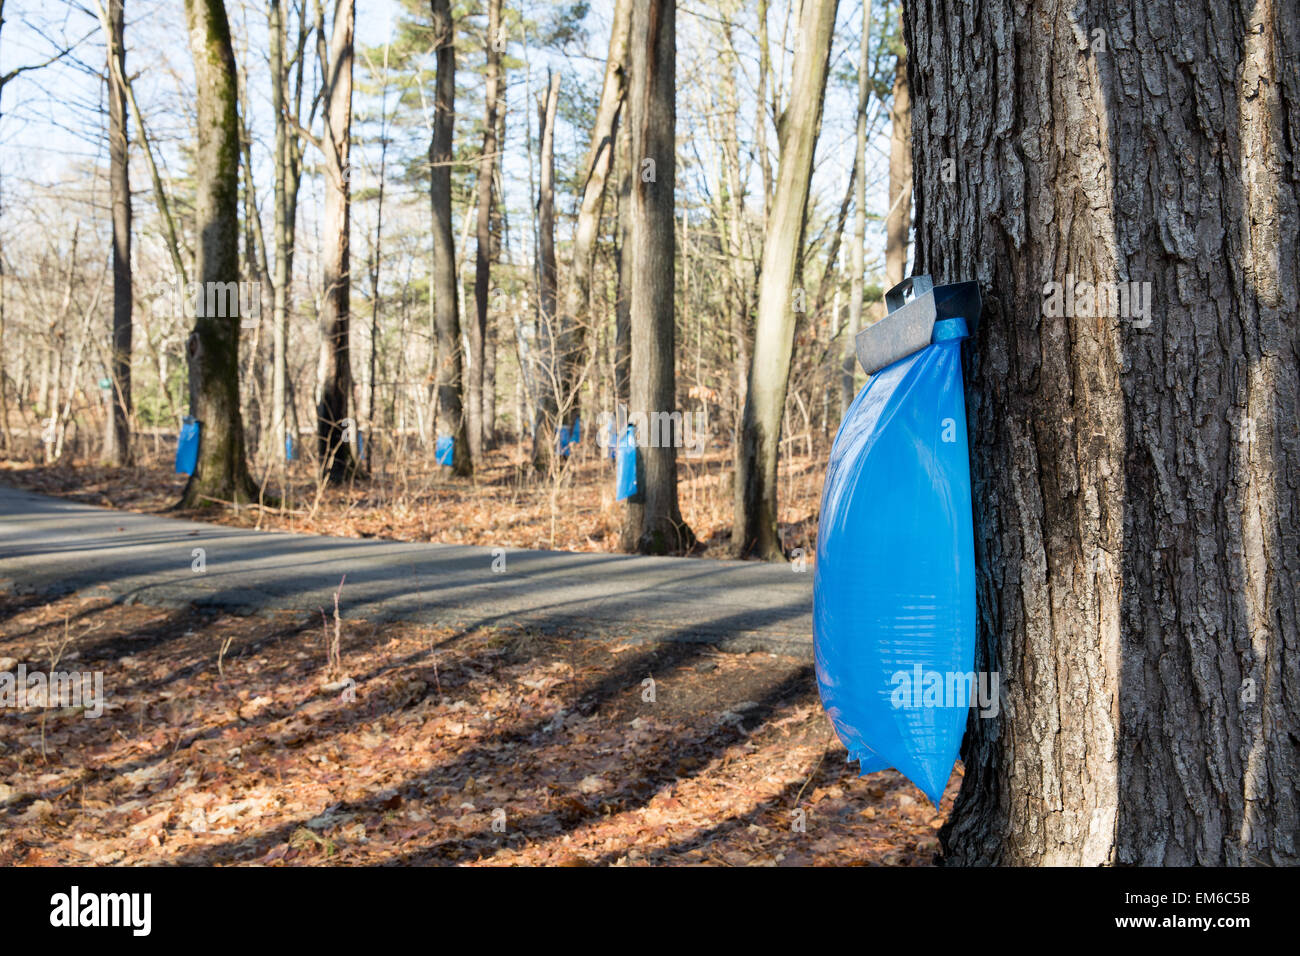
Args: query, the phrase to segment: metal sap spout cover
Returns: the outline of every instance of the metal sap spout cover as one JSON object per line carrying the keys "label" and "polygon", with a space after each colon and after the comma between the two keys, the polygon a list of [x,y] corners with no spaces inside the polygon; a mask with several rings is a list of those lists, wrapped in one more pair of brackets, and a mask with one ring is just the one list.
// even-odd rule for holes
{"label": "metal sap spout cover", "polygon": [[832,447],[821,503],[814,581],[814,650],[820,697],[836,731],[864,775],[893,767],[913,782],[937,807],[958,756],[969,710],[981,685],[975,673],[975,591],[973,524],[960,344],[975,332],[982,306],[977,282],[935,287],[929,276],[913,276],[887,292],[888,315],[859,334],[855,342],[858,359],[871,377],[847,410]]}

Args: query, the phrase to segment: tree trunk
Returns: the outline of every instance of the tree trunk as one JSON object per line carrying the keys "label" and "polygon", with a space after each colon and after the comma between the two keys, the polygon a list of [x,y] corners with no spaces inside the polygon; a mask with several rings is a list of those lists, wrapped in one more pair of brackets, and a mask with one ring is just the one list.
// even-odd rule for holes
{"label": "tree trunk", "polygon": [[272,456],[281,461],[287,460],[286,391],[289,294],[295,227],[293,209],[296,204],[297,176],[294,172],[290,141],[297,142],[297,134],[289,132],[285,88],[287,80],[284,48],[286,35],[281,0],[270,0],[268,15],[269,50],[272,86],[272,104],[275,117],[275,137],[273,157],[274,183],[274,226],[275,258],[272,295],[273,368],[272,373]]}
{"label": "tree trunk", "polygon": [[607,181],[612,167],[620,115],[625,97],[627,48],[631,16],[631,0],[617,0],[614,11],[609,51],[586,167],[586,177],[574,235],[571,279],[560,324],[562,335],[562,394],[570,397],[565,423],[572,424],[579,412],[576,398],[582,366],[585,360],[587,335],[594,327],[591,310],[591,281],[596,241],[599,230]]}
{"label": "tree trunk", "polygon": [[483,416],[483,441],[485,449],[494,447],[496,436],[496,372],[497,350],[497,328],[490,321],[485,328],[483,396],[482,400]]}
{"label": "tree trunk", "polygon": [[760,166],[763,196],[763,227],[766,232],[770,214],[773,196],[772,174],[767,145],[768,105],[768,79],[771,69],[768,22],[769,12],[769,0],[758,0],[757,9],[759,54],[757,91],[755,101],[755,153]]}
{"label": "tree trunk", "polygon": [[317,440],[322,472],[332,482],[345,481],[357,467],[349,440],[356,427],[348,429],[352,379],[350,359],[350,135],[352,112],[353,43],[355,19],[355,0],[336,0],[327,64],[329,81],[325,91],[325,190],[322,258],[323,262],[321,329],[323,345],[324,369],[320,399],[317,409]]}
{"label": "tree trunk", "polygon": [[891,111],[889,182],[890,186],[889,197],[891,205],[886,218],[886,287],[892,287],[901,281],[905,273],[910,229],[913,181],[912,164],[912,113],[907,70],[907,54],[905,50],[897,56]]}
{"label": "tree trunk", "polygon": [[473,467],[463,402],[463,358],[458,307],[458,294],[451,212],[451,169],[454,123],[455,69],[454,28],[448,0],[431,0],[432,25],[435,41],[437,68],[433,130],[430,149],[430,188],[433,226],[434,274],[438,363],[435,375],[438,397],[438,413],[454,440],[453,472],[461,476],[472,475]]}
{"label": "tree trunk", "polygon": [[110,187],[112,210],[113,256],[113,331],[110,355],[110,377],[109,414],[106,418],[104,459],[112,463],[124,466],[132,463],[130,421],[132,404],[131,391],[132,314],[131,221],[132,217],[128,161],[128,136],[126,90],[115,78],[125,76],[124,25],[123,0],[108,0],[107,12],[110,28],[108,40],[108,58],[115,62],[108,71],[109,107]]}
{"label": "tree trunk", "polygon": [[538,270],[540,286],[537,341],[539,346],[537,414],[534,433],[533,462],[538,470],[549,471],[554,465],[557,424],[572,397],[562,394],[560,364],[561,333],[557,321],[557,276],[554,240],[554,131],[561,77],[554,73],[549,80],[547,92],[538,98],[539,127],[541,132],[538,208]]}
{"label": "tree trunk", "polygon": [[481,460],[487,425],[484,414],[486,401],[484,397],[489,288],[492,256],[492,228],[493,173],[496,160],[498,127],[497,107],[500,52],[498,48],[502,0],[489,0],[484,98],[485,106],[483,149],[478,166],[475,289],[475,320],[469,323],[468,334],[470,354],[467,394],[467,415],[471,453],[475,461]]}
{"label": "tree trunk", "polygon": [[795,57],[790,98],[780,124],[780,154],[775,195],[765,238],[759,288],[756,334],[749,375],[736,473],[732,548],[738,556],[756,555],[770,560],[784,557],[777,525],[777,466],[781,428],[789,376],[796,314],[792,304],[792,292],[808,196],[838,0],[806,0],[800,16],[798,50]]}
{"label": "tree trunk", "polygon": [[865,262],[867,109],[870,95],[870,73],[869,44],[871,28],[872,0],[865,0],[864,5],[859,60],[855,163],[858,173],[855,183],[855,211],[853,236],[850,254],[851,266],[851,279],[848,326],[845,330],[841,368],[840,413],[842,418],[856,393],[857,367],[855,348],[855,338],[862,325]]}
{"label": "tree trunk", "polygon": [[[195,272],[202,291],[238,287],[239,218],[238,213],[239,132],[235,64],[224,0],[186,0],[188,34],[195,67],[197,123],[195,218],[197,239]],[[197,465],[185,487],[180,504],[183,508],[207,505],[206,497],[230,501],[252,501],[256,493],[247,470],[238,389],[238,347],[240,320],[238,316],[207,315],[213,309],[201,308],[187,348],[192,405],[191,413],[202,424]],[[205,306],[215,296],[199,295]]]}
{"label": "tree trunk", "polygon": [[[1259,0],[1249,13],[1208,0],[1173,7],[1165,0],[1077,7],[995,0],[972,7],[922,0],[906,6],[918,178],[916,271],[942,280],[979,279],[986,293],[984,321],[973,344],[968,383],[978,595],[978,669],[999,672],[1003,695],[996,719],[971,718],[963,753],[965,775],[952,817],[941,834],[947,860],[955,863],[1205,865],[1300,863],[1300,650],[1296,622],[1300,568],[1296,358],[1300,336],[1294,317],[1300,256],[1291,238],[1300,230],[1300,186],[1293,174],[1295,144],[1279,131],[1300,129],[1300,95],[1284,67],[1300,56],[1296,32],[1280,4]],[[1097,303],[1093,283],[1123,283],[1128,294]]]}
{"label": "tree trunk", "polygon": [[[388,106],[389,64],[390,44],[386,44],[384,51],[380,120],[380,159],[378,173],[374,239],[370,257],[371,317],[370,327],[369,362],[367,386],[365,446],[365,468],[370,475],[376,474],[376,464],[379,460],[376,440],[377,410],[377,375],[379,371],[378,357],[380,344],[379,316],[381,297],[380,284],[384,205],[386,188],[387,154],[390,140]],[[361,450],[360,438],[357,445]]]}
{"label": "tree trunk", "polygon": [[681,516],[677,492],[676,448],[681,440],[681,423],[676,404],[675,379],[674,259],[675,119],[675,3],[671,0],[649,0],[635,4],[630,27],[630,70],[628,96],[632,165],[630,241],[624,255],[630,257],[631,371],[629,417],[637,426],[637,493],[628,499],[622,538],[622,548],[649,554],[690,550],[696,538]]}
{"label": "tree trunk", "polygon": [[631,153],[631,135],[629,122],[619,123],[616,133],[616,147],[619,176],[615,251],[616,287],[614,351],[613,367],[616,402],[626,405],[630,400],[631,349],[630,270],[629,244],[631,225],[631,196],[634,171]]}
{"label": "tree trunk", "polygon": [[738,124],[739,100],[736,89],[735,74],[737,56],[729,24],[725,33],[729,55],[723,72],[722,87],[723,163],[725,175],[725,218],[727,233],[727,256],[730,262],[732,286],[727,308],[735,399],[732,410],[733,443],[740,434],[748,382],[754,278],[754,259],[751,239],[750,248],[746,248],[746,233],[743,226],[746,190],[741,170]]}

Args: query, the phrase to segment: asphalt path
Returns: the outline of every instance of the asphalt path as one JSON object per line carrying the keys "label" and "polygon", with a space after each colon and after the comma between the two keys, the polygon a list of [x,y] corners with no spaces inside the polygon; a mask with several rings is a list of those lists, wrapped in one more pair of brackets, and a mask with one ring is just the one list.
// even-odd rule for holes
{"label": "asphalt path", "polygon": [[686,558],[668,558],[395,542],[252,530],[107,509],[0,486],[0,587],[18,592],[57,595],[82,592],[151,605],[213,607],[238,613],[332,610],[333,594],[346,574],[340,609],[345,619],[408,620],[470,628],[513,626],[601,639],[674,641],[710,644],[736,651],[763,650],[811,658],[812,573],[796,571],[796,565]]}

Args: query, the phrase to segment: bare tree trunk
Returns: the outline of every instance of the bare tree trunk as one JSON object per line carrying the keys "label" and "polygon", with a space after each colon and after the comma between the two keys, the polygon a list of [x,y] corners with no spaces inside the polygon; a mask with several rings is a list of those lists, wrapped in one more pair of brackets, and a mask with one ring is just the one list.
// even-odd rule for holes
{"label": "bare tree trunk", "polygon": [[726,179],[726,202],[725,206],[728,249],[733,287],[727,308],[735,395],[732,418],[733,442],[739,436],[747,390],[751,335],[751,312],[753,304],[754,258],[751,239],[747,250],[744,226],[745,186],[741,171],[738,125],[739,100],[735,84],[736,54],[729,24],[726,35],[729,55],[723,75],[723,157]]}
{"label": "bare tree trunk", "polygon": [[321,328],[323,345],[324,372],[317,412],[317,442],[322,471],[332,483],[346,480],[357,467],[348,439],[349,401],[352,394],[352,373],[350,359],[350,144],[355,0],[336,0],[328,57],[321,65],[328,78],[324,96],[326,125],[322,143],[325,155],[325,191]]}
{"label": "bare tree trunk", "polygon": [[594,327],[591,311],[591,281],[595,250],[608,178],[612,168],[620,116],[625,96],[627,48],[631,16],[631,0],[617,0],[614,11],[609,51],[586,166],[586,177],[574,235],[571,279],[560,324],[562,337],[562,392],[569,406],[563,420],[571,425],[579,412],[576,398],[579,371],[584,362],[587,335]]}
{"label": "bare tree trunk", "polygon": [[898,55],[891,108],[890,156],[889,175],[891,205],[886,218],[886,285],[891,288],[903,279],[906,266],[911,219],[913,179],[912,166],[912,112],[907,71],[907,55],[905,51]]}
{"label": "bare tree trunk", "polygon": [[538,470],[549,471],[554,465],[556,428],[567,398],[561,392],[560,349],[561,336],[557,321],[557,276],[554,240],[554,130],[561,76],[554,74],[549,77],[548,89],[538,100],[539,124],[541,132],[538,208],[538,268],[540,288],[538,322],[538,340],[539,346],[537,415],[534,433],[533,462]]}
{"label": "bare tree trunk", "polygon": [[[1300,639],[1297,635],[1300,490],[1297,375],[1300,251],[1282,238],[1300,232],[1300,194],[1283,131],[1300,128],[1300,96],[1286,66],[1300,57],[1300,41],[1283,6],[1265,0],[1230,15],[1212,0],[1174,6],[1166,0],[1076,6],[991,0],[974,7],[919,0],[906,7],[918,179],[916,271],[948,279],[978,278],[986,291],[986,313],[973,347],[968,385],[978,596],[978,669],[1000,672],[1000,713],[968,723],[962,789],[942,837],[947,860],[963,864],[1295,865],[1300,859]],[[1191,115],[1185,105],[1208,91],[1209,98]]]}
{"label": "bare tree trunk", "polygon": [[430,151],[430,186],[433,226],[434,273],[438,362],[435,375],[438,394],[438,412],[454,439],[453,471],[458,475],[468,476],[474,473],[463,402],[464,377],[458,304],[458,280],[456,272],[451,212],[451,171],[454,125],[455,68],[454,28],[448,0],[431,0],[432,23],[437,61],[434,120]]}
{"label": "bare tree trunk", "polygon": [[485,448],[493,447],[496,439],[496,401],[497,327],[490,320],[485,330],[484,355],[483,404],[483,442]]}
{"label": "bare tree trunk", "polygon": [[758,0],[757,7],[759,56],[755,122],[755,152],[760,166],[763,194],[763,227],[766,232],[773,196],[772,172],[768,154],[767,140],[768,108],[768,82],[771,69],[768,22],[770,4],[768,0]]}
{"label": "bare tree trunk", "polygon": [[855,338],[862,325],[865,259],[866,197],[865,181],[866,175],[867,109],[869,103],[870,85],[869,43],[871,30],[872,0],[865,0],[864,5],[859,61],[855,164],[858,174],[855,183],[855,208],[854,229],[850,255],[851,263],[851,275],[848,325],[844,337],[844,349],[841,367],[840,414],[844,415],[856,392],[856,369]]}
{"label": "bare tree trunk", "polygon": [[[296,162],[300,140],[296,131],[291,131],[286,91],[287,81],[285,51],[286,29],[280,0],[270,0],[268,15],[269,48],[272,84],[272,105],[275,116],[275,137],[273,159],[274,181],[274,227],[275,257],[272,294],[273,367],[272,372],[272,455],[281,462],[287,459],[287,353],[290,285],[295,234],[296,204],[300,167]],[[301,75],[305,23],[300,20],[297,59]],[[299,80],[296,100],[302,94]],[[296,122],[297,109],[295,104],[294,117]]]}
{"label": "bare tree trunk", "polygon": [[492,228],[493,172],[496,161],[498,128],[497,107],[500,52],[498,48],[501,16],[501,0],[489,0],[484,97],[485,107],[483,150],[478,166],[475,292],[475,320],[468,323],[468,337],[470,349],[468,384],[466,391],[469,438],[472,457],[478,462],[481,458],[487,425],[484,419],[485,401],[484,397],[489,288],[492,257]]}
{"label": "bare tree trunk", "polygon": [[671,0],[651,0],[635,4],[631,23],[628,101],[633,165],[630,243],[624,254],[630,256],[631,368],[629,418],[638,424],[637,493],[628,499],[622,537],[622,548],[647,553],[663,553],[693,549],[696,538],[681,516],[677,492],[676,448],[681,440],[681,421],[676,405],[675,380],[674,253],[675,127],[675,3]]}
{"label": "bare tree trunk", "polygon": [[107,13],[110,29],[108,40],[108,58],[116,64],[108,69],[109,107],[110,188],[112,206],[113,260],[113,331],[110,355],[110,413],[106,418],[104,458],[111,463],[124,466],[132,463],[130,424],[132,404],[131,390],[132,314],[131,222],[132,218],[128,161],[129,157],[126,91],[115,77],[125,76],[124,25],[123,0],[108,0]]}
{"label": "bare tree trunk", "polygon": [[781,428],[789,378],[795,322],[792,294],[825,89],[832,34],[838,0],[806,0],[800,16],[798,50],[795,56],[790,97],[780,125],[780,157],[775,196],[765,238],[759,285],[757,325],[737,463],[732,548],[738,556],[756,555],[770,560],[784,557],[777,525],[777,466]]}
{"label": "bare tree trunk", "polygon": [[[237,285],[239,277],[238,183],[240,135],[237,111],[236,72],[224,0],[186,0],[187,25],[196,78],[197,127],[195,220],[197,233],[196,278],[204,291]],[[215,316],[200,308],[188,349],[193,414],[202,425],[197,465],[182,494],[181,507],[208,505],[206,497],[231,501],[252,500],[256,493],[247,470],[238,389],[239,317]],[[211,296],[200,295],[206,306]]]}
{"label": "bare tree trunk", "polygon": [[375,464],[379,459],[375,440],[376,416],[376,384],[380,338],[379,319],[384,201],[386,188],[387,157],[389,142],[389,129],[388,98],[390,44],[386,44],[384,51],[380,125],[380,160],[379,164],[374,239],[370,259],[371,312],[368,380],[367,387],[365,443],[369,449],[365,454],[365,466],[368,474],[375,475]]}
{"label": "bare tree trunk", "polygon": [[616,135],[617,164],[619,171],[617,233],[615,247],[616,289],[614,359],[614,389],[616,401],[625,404],[630,401],[631,337],[630,288],[631,284],[629,246],[631,223],[631,202],[632,180],[634,172],[631,154],[631,135],[629,123],[619,123]]}

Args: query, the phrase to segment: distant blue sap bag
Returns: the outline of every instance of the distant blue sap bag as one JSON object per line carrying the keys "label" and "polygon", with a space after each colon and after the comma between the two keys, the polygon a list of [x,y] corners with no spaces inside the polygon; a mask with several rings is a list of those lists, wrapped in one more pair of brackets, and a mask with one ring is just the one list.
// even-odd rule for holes
{"label": "distant blue sap bag", "polygon": [[581,420],[576,418],[572,425],[561,424],[557,433],[557,451],[566,458],[570,453],[570,446],[581,441]]}
{"label": "distant blue sap bag", "polygon": [[179,435],[175,461],[175,471],[179,474],[192,475],[196,469],[199,444],[200,423],[191,417],[185,416]]}
{"label": "distant blue sap bag", "polygon": [[637,457],[635,426],[629,424],[617,444],[615,469],[616,473],[616,500],[623,500],[637,493],[636,461]]}
{"label": "distant blue sap bag", "polygon": [[437,464],[451,467],[454,463],[454,441],[452,436],[444,436],[436,439],[435,454]]}
{"label": "distant blue sap bag", "polygon": [[[814,632],[816,668],[821,698],[837,733],[864,775],[894,766],[938,805],[957,757],[978,677],[974,674],[975,600],[972,512],[960,348],[979,315],[978,285],[967,283],[933,289],[927,277],[916,277],[890,291],[890,315],[858,336],[858,358],[873,377],[848,408],[832,449],[821,506],[814,585]],[[904,305],[901,289],[910,285],[919,296]]]}

